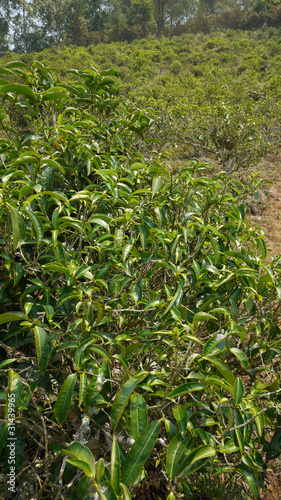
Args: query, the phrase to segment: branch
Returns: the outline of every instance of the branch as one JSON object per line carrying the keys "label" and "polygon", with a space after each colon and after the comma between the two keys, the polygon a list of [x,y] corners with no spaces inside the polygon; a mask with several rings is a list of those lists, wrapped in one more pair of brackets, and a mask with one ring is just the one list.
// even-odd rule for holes
{"label": "branch", "polygon": [[247,425],[254,420],[255,420],[255,418],[261,414],[265,413],[270,408],[280,409],[276,406],[271,406],[261,410],[248,420],[245,422],[237,426],[230,428],[226,428],[220,436],[220,439],[224,439],[223,438],[227,433],[238,429],[243,427]]}

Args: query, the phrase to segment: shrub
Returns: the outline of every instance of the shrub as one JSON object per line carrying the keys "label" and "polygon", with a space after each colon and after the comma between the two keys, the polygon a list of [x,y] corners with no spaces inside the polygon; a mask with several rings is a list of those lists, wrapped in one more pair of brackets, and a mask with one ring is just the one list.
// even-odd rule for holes
{"label": "shrub", "polygon": [[173,62],[170,67],[170,70],[172,74],[177,75],[181,72],[182,68],[181,62],[176,60],[176,61]]}
{"label": "shrub", "polygon": [[[101,499],[129,499],[135,486],[146,481],[146,474],[163,475],[163,490],[170,500],[188,492],[194,474],[224,475],[232,485],[234,476],[246,481],[254,496],[258,500],[258,487],[263,485],[267,462],[280,454],[279,367],[280,268],[278,258],[269,265],[264,262],[267,250],[260,229],[247,227],[244,222],[247,205],[239,201],[249,190],[223,172],[210,178],[207,166],[194,161],[178,172],[172,172],[165,167],[165,153],[142,156],[153,123],[149,110],[131,109],[125,99],[117,97],[116,73],[112,70],[100,72],[71,70],[75,80],[71,85],[62,83],[46,68],[36,61],[31,69],[19,62],[9,62],[1,73],[20,83],[4,83],[0,89],[2,105],[1,169],[1,314],[1,400],[5,403],[4,420],[0,428],[0,446],[4,453],[3,470],[9,472],[9,448],[7,438],[15,436],[17,445],[16,473],[22,473],[17,495],[34,495],[38,498],[86,498],[90,485]],[[22,129],[15,116],[15,109],[23,114],[29,130]]]}

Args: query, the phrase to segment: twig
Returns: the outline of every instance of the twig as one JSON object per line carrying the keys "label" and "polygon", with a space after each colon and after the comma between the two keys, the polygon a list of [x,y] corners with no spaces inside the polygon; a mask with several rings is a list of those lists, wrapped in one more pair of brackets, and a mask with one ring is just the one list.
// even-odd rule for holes
{"label": "twig", "polygon": [[271,406],[261,410],[245,422],[237,426],[230,428],[226,428],[220,436],[220,439],[222,439],[227,433],[238,429],[243,427],[247,425],[254,420],[255,420],[255,418],[261,414],[265,413],[270,408],[280,409],[279,408],[278,406]]}

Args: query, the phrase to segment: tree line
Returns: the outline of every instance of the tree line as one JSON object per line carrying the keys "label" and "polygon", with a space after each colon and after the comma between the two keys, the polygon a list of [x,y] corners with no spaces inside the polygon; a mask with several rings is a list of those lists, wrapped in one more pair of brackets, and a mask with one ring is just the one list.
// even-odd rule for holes
{"label": "tree line", "polygon": [[184,32],[208,32],[216,28],[257,29],[266,26],[280,27],[281,23],[281,0],[121,0],[0,0],[0,54],[4,54],[8,50],[18,53],[38,52],[48,47],[70,45],[87,46],[101,42],[124,41],[130,42],[150,35],[165,36],[178,35]]}

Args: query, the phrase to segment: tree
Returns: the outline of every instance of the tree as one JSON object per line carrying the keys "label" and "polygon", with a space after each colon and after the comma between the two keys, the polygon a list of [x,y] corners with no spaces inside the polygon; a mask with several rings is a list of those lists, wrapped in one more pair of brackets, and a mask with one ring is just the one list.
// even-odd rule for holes
{"label": "tree", "polygon": [[89,20],[86,18],[86,14],[87,6],[86,0],[68,0],[68,2],[64,4],[64,23],[65,31],[64,29],[65,41],[68,44],[78,45],[83,45],[87,44]]}
{"label": "tree", "polygon": [[139,27],[139,37],[143,37],[147,35],[149,31],[153,28],[154,21],[153,6],[151,0],[132,0],[128,13],[128,26],[136,32],[136,27]]}
{"label": "tree", "polygon": [[155,19],[157,27],[157,36],[159,37],[163,32],[165,25],[166,11],[168,3],[169,0],[154,0],[154,11]]}
{"label": "tree", "polygon": [[167,5],[166,12],[166,19],[168,23],[171,30],[175,28],[180,25],[184,24],[188,19],[193,18],[196,14],[198,10],[198,4],[196,0],[179,0],[177,1],[169,0]]}
{"label": "tree", "polygon": [[9,27],[7,19],[5,19],[5,17],[0,14],[0,56],[2,56],[8,49],[8,37]]}
{"label": "tree", "polygon": [[8,34],[10,42],[10,47],[17,53],[32,51],[33,39],[33,34],[36,30],[33,6],[32,2],[29,2],[25,0],[7,0],[1,4],[1,9],[3,17],[4,29],[8,26],[9,28]]}

